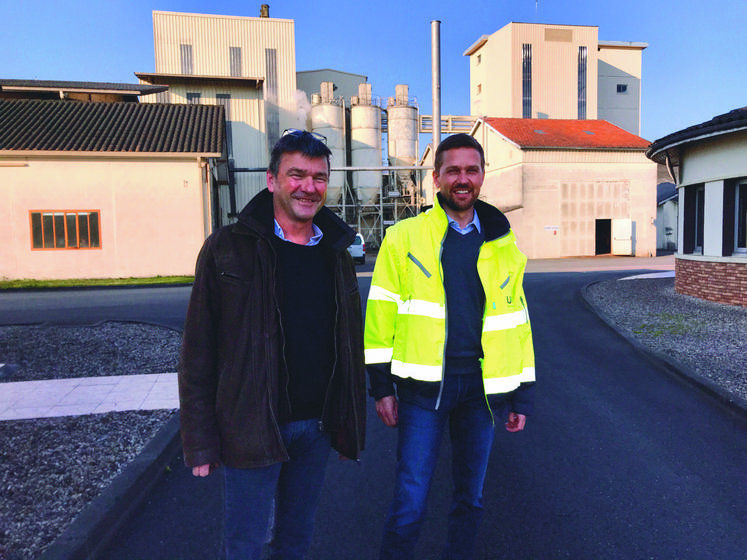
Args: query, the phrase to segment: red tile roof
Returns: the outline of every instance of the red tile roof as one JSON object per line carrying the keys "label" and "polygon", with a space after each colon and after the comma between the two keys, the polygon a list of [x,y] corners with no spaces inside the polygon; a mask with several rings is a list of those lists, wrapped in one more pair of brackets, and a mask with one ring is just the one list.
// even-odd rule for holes
{"label": "red tile roof", "polygon": [[485,118],[484,122],[522,148],[583,149],[618,149],[628,150],[632,149],[643,150],[649,146],[649,142],[606,121],[600,120],[542,119],[497,118]]}

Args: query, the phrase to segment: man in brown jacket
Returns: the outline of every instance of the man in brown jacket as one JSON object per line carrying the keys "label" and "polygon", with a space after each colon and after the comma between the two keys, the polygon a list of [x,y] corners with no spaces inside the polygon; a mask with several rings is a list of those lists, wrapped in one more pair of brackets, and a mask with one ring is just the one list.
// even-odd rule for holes
{"label": "man in brown jacket", "polygon": [[343,456],[357,461],[364,446],[365,414],[365,380],[360,299],[354,265],[346,249],[355,233],[324,205],[330,168],[330,151],[322,137],[302,130],[287,130],[274,147],[267,175],[267,188],[254,197],[241,212],[237,223],[217,230],[206,241],[199,255],[185,326],[179,371],[181,433],[186,464],[196,476],[206,476],[221,465],[225,479],[224,547],[227,559],[260,559],[274,500],[275,504],[274,536],[270,544],[271,559],[303,559],[311,540],[314,515],[320,496],[330,444]]}

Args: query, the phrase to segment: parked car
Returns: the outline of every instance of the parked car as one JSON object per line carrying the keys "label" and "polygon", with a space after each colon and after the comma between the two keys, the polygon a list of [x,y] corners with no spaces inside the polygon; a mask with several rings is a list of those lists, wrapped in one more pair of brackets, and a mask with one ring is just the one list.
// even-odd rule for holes
{"label": "parked car", "polygon": [[360,233],[356,233],[356,236],[352,244],[347,248],[352,257],[355,262],[359,264],[365,264],[366,256],[366,247],[365,242],[363,237]]}

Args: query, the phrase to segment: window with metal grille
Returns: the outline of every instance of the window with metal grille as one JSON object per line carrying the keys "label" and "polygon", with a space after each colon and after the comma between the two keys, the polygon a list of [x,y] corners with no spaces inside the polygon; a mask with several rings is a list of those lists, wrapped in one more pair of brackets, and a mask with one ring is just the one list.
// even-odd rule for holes
{"label": "window with metal grille", "polygon": [[532,44],[522,44],[522,118],[532,118]]}
{"label": "window with metal grille", "polygon": [[77,211],[72,210],[58,211],[51,211],[35,210],[30,212],[31,236],[32,249],[100,249],[100,211]]}
{"label": "window with metal grille", "polygon": [[187,92],[186,95],[186,99],[188,104],[200,104],[201,93],[197,92]]}
{"label": "window with metal grille", "polygon": [[242,74],[242,52],[241,47],[229,47],[230,67],[230,76],[235,77],[240,77]]}
{"label": "window with metal grille", "polygon": [[191,44],[180,44],[180,53],[181,73],[185,75],[193,75],[193,50]]}
{"label": "window with metal grille", "polygon": [[280,124],[278,102],[278,80],[277,49],[266,48],[265,53],[266,76],[265,87],[267,140],[269,149],[276,143],[280,136]]}
{"label": "window with metal grille", "polygon": [[587,47],[581,45],[578,50],[578,120],[586,120],[587,108]]}

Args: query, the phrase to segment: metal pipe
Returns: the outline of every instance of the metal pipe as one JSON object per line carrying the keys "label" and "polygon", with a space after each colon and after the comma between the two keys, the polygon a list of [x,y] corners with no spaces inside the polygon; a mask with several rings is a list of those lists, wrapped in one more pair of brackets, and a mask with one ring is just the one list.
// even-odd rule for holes
{"label": "metal pipe", "polygon": [[440,142],[441,132],[441,94],[440,41],[440,20],[432,20],[431,25],[432,57],[432,116],[433,134],[432,147],[434,156],[437,148]]}

